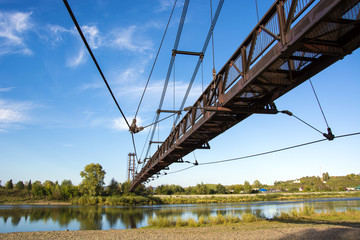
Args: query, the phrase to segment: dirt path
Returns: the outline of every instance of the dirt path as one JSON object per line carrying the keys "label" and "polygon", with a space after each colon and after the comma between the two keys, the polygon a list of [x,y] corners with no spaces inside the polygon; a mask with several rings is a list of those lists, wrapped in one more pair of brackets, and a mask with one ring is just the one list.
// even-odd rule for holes
{"label": "dirt path", "polygon": [[150,229],[144,228],[140,229],[120,230],[104,230],[72,231],[35,232],[4,233],[0,234],[0,239],[28,240],[37,239],[99,239],[162,239],[166,240],[181,239],[259,239],[330,239],[360,239],[360,224],[356,224],[351,226],[344,226],[320,224],[303,224],[264,222],[266,223],[245,223],[232,225],[208,227],[190,228],[178,228]]}

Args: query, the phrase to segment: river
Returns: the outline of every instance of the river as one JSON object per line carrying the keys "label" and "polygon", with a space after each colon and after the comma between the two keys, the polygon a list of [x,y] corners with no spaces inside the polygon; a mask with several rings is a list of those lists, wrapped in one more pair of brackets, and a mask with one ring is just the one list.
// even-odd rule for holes
{"label": "river", "polygon": [[263,218],[271,218],[276,214],[282,211],[289,211],[295,208],[300,209],[306,206],[313,207],[318,212],[330,210],[343,211],[349,208],[360,210],[360,198],[348,198],[344,199],[330,198],[325,199],[314,199],[291,201],[279,201],[240,203],[206,204],[168,205],[159,205],[130,207],[98,206],[47,206],[25,205],[0,205],[0,232],[48,231],[81,230],[96,230],[119,229],[137,228],[147,226],[148,218],[160,216],[167,217],[180,217],[184,219],[191,218],[197,219],[202,216],[215,216],[218,214],[240,216],[243,212],[251,213]]}

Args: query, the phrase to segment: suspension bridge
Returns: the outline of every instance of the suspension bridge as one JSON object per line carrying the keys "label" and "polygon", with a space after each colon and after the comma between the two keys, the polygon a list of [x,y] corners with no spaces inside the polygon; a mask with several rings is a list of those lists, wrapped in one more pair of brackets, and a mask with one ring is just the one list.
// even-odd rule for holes
{"label": "suspension bridge", "polygon": [[[346,0],[329,1],[323,0],[314,5],[311,0],[290,0],[284,1],[278,0],[271,7],[248,36],[216,75],[213,80],[193,105],[185,110],[189,110],[153,155],[142,168],[132,181],[131,190],[152,176],[165,169],[174,162],[181,162],[182,158],[196,149],[209,148],[209,141],[243,120],[255,113],[268,114],[278,114],[274,101],[297,86],[352,52],[360,46],[360,1]],[[331,140],[333,136],[330,129],[323,135]]]}
{"label": "suspension bridge", "polygon": [[[181,51],[177,49],[189,1],[185,0],[182,14],[163,91],[151,134],[147,156],[151,145],[157,123],[161,112],[171,112],[177,115],[173,128],[168,136],[161,144],[152,156],[143,160],[141,170],[133,176],[130,190],[134,190],[137,186],[163,170],[168,170],[171,164],[183,161],[183,157],[197,149],[210,149],[209,141],[221,134],[253,114],[279,114],[274,101],[321,71],[350,54],[360,46],[360,0],[276,0],[221,69],[216,73],[213,68],[213,78],[211,82],[192,106],[184,108],[188,90],[179,110],[175,111],[162,110],[162,104],[176,54],[187,54],[199,57],[189,88],[190,89],[199,68],[210,40],[224,0],[220,0],[211,22],[210,28],[201,52],[195,52]],[[133,123],[128,123],[102,73],[66,1],[64,1],[89,51],[130,130],[134,141],[133,135],[144,128],[136,126],[136,118],[139,108],[137,109]],[[323,135],[328,141],[335,138],[329,126],[327,131]],[[180,111],[186,111],[185,115],[180,119]],[[292,115],[289,111],[280,111],[285,114]]]}

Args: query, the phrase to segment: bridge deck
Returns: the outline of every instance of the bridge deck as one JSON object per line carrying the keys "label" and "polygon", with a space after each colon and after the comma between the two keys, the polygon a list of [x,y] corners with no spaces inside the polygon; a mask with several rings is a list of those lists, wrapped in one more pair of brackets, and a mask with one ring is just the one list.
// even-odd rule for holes
{"label": "bridge deck", "polygon": [[209,141],[254,113],[277,113],[273,103],[278,98],[321,71],[352,52],[360,46],[360,0],[321,0],[314,6],[314,0],[277,0],[268,11],[249,35],[219,72],[215,78],[151,158],[136,176],[131,185],[131,190],[152,176],[196,149],[206,148]]}

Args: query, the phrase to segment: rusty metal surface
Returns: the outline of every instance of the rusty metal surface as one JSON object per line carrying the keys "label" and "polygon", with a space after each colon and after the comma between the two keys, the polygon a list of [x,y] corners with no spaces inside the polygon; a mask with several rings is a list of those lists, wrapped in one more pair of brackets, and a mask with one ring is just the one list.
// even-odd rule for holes
{"label": "rusty metal surface", "polygon": [[194,150],[203,147],[209,141],[254,113],[276,113],[272,102],[316,74],[352,52],[360,46],[360,0],[322,0],[314,6],[313,0],[277,0],[268,11],[249,35],[219,72],[214,80],[210,84],[151,158],[136,176],[131,185],[131,190],[141,183]]}

